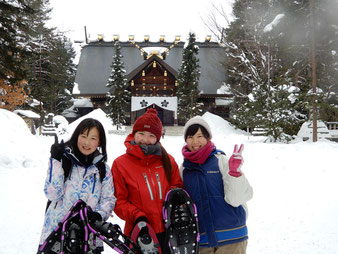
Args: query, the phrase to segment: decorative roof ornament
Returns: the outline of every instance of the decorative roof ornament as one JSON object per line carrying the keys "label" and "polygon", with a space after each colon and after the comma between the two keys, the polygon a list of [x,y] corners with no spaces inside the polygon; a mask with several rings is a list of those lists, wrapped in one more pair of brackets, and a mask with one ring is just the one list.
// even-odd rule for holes
{"label": "decorative roof ornament", "polygon": [[170,47],[166,49],[162,54],[163,59],[165,60],[166,57],[169,51],[174,47],[180,42],[181,37],[180,35],[176,35],[175,38],[175,40],[172,45],[168,46]]}
{"label": "decorative roof ornament", "polygon": [[[156,55],[160,58],[164,60],[165,60],[166,57],[169,51],[174,47],[181,41],[181,37],[180,35],[176,35],[175,37],[175,41],[167,48],[163,51],[162,49],[160,53],[159,50],[154,50],[150,52],[147,51],[136,43],[134,39],[134,35],[129,35],[129,42],[134,45],[134,46],[140,50],[143,56],[144,60],[149,59],[152,55]],[[150,37],[149,35],[145,35],[144,38],[144,42],[147,43],[149,42]],[[165,36],[163,35],[161,35],[159,40],[162,44],[165,40]]]}
{"label": "decorative roof ornament", "polygon": [[119,35],[113,35],[113,39],[115,42],[119,40]]}
{"label": "decorative roof ornament", "polygon": [[[145,50],[141,48],[134,40],[134,35],[129,35],[129,42],[134,45],[134,46],[140,50],[144,58],[145,61],[147,59],[147,55],[149,55],[144,51]],[[149,37],[148,38],[149,40]]]}

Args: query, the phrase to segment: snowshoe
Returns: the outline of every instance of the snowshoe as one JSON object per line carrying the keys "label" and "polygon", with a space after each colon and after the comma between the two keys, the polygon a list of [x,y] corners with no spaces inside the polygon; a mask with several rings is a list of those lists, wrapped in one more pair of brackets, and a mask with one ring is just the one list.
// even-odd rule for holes
{"label": "snowshoe", "polygon": [[[66,243],[66,233],[65,229],[68,223],[68,228],[74,228],[75,219],[73,218],[78,215],[80,210],[84,207],[84,203],[82,200],[78,200],[73,206],[63,219],[53,231],[47,238],[43,244],[39,246],[38,253],[50,253],[52,254],[61,253],[61,251],[66,251],[66,253],[73,253],[68,247],[74,249],[74,243],[70,244],[71,240]],[[78,246],[76,248],[79,252],[82,244],[78,242]],[[74,234],[74,230],[71,229],[69,233],[72,232],[72,236]]]}
{"label": "snowshoe", "polygon": [[200,237],[199,233],[197,211],[196,207],[194,203],[186,191],[180,188],[174,188],[167,193],[164,204],[162,212],[165,223],[166,233],[166,240],[168,241],[170,250],[172,254],[179,254],[183,253],[187,254],[194,253],[198,253],[198,245]]}
{"label": "snowshoe", "polygon": [[139,221],[133,229],[131,235],[131,241],[137,243],[140,253],[145,254],[161,254],[161,250],[159,242],[156,236],[156,234],[150,224],[144,221]]}
{"label": "snowshoe", "polygon": [[45,241],[39,248],[37,254],[48,254],[70,254],[74,253],[78,254],[85,253],[90,254],[95,252],[96,248],[96,239],[99,238],[114,250],[121,254],[134,254],[135,252],[130,249],[128,245],[134,246],[135,244],[131,242],[129,238],[122,233],[119,226],[106,222],[98,221],[90,223],[87,216],[87,207],[85,202],[79,199],[73,206],[63,219]]}

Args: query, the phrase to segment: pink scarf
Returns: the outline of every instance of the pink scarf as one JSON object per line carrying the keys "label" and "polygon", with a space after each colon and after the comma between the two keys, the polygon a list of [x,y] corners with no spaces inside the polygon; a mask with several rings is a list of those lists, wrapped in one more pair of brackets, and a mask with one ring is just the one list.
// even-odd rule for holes
{"label": "pink scarf", "polygon": [[185,159],[186,159],[194,163],[200,164],[204,164],[213,149],[214,149],[215,146],[210,140],[205,146],[198,150],[193,152],[189,151],[186,144],[182,149],[182,153]]}

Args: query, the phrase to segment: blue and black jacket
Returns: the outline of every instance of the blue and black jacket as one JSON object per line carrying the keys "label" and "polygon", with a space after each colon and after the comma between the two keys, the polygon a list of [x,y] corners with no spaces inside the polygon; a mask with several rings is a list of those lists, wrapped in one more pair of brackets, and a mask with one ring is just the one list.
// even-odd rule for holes
{"label": "blue and black jacket", "polygon": [[200,241],[200,247],[213,247],[240,242],[248,239],[248,233],[246,223],[246,212],[242,206],[234,207],[225,202],[224,197],[224,189],[222,175],[219,169],[218,159],[215,155],[216,152],[225,154],[222,151],[214,149],[204,164],[199,164],[193,163],[185,159],[183,163],[183,176],[184,188],[189,194],[194,201],[197,207],[200,231],[201,236]]}

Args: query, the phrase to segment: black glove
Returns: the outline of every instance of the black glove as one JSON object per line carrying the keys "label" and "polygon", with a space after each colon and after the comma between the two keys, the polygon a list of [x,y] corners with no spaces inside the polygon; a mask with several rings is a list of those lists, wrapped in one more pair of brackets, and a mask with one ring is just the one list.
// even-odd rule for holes
{"label": "black glove", "polygon": [[102,217],[98,212],[94,212],[91,208],[92,207],[87,206],[87,212],[88,220],[91,222],[102,221]]}
{"label": "black glove", "polygon": [[61,161],[61,159],[65,149],[65,145],[63,139],[60,144],[59,142],[58,144],[58,139],[56,135],[55,137],[55,142],[51,147],[50,154],[51,152],[51,158],[53,158],[59,161]]}

